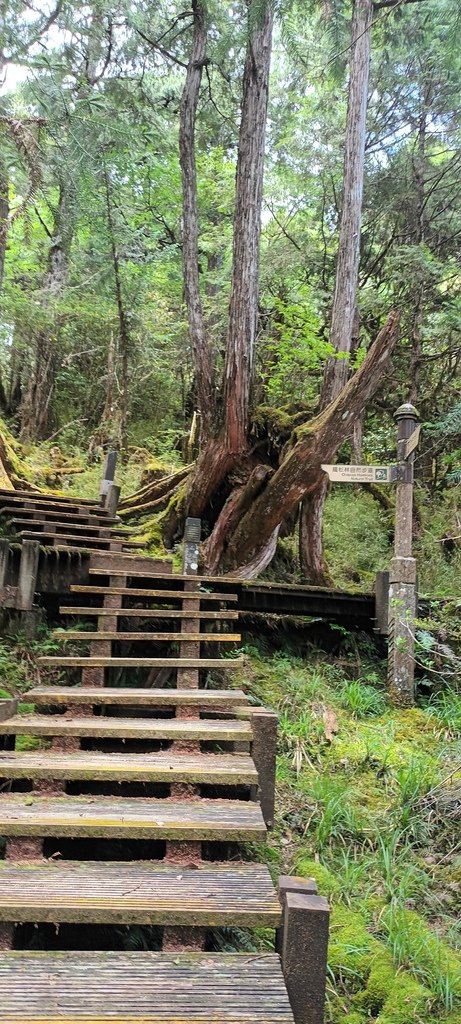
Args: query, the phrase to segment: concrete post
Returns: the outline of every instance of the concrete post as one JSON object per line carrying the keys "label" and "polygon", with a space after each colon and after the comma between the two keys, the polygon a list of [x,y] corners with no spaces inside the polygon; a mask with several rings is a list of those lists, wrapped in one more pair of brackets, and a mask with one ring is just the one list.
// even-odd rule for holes
{"label": "concrete post", "polygon": [[329,926],[329,909],[327,901],[322,897],[295,892],[287,892],[285,898],[283,930],[282,968],[293,1014],[295,1024],[323,1024],[326,987],[327,959]]}
{"label": "concrete post", "polygon": [[198,569],[199,553],[199,549],[201,534],[201,520],[198,518],[190,518],[186,518],[184,536],[183,561],[183,575],[197,575]]}
{"label": "concrete post", "polygon": [[411,707],[414,702],[414,633],[417,610],[416,571],[416,561],[412,555],[412,530],[414,463],[414,454],[419,438],[418,413],[412,404],[404,404],[397,410],[395,417],[397,424],[397,478],[394,556],[390,564],[389,581],[389,626],[388,671],[389,693],[393,704],[400,707]]}
{"label": "concrete post", "polygon": [[114,479],[117,459],[117,451],[109,451],[106,457],[105,464],[101,481],[99,495],[102,506],[106,505],[108,490]]}
{"label": "concrete post", "polygon": [[108,488],[106,499],[105,506],[110,517],[115,517],[117,512],[118,505],[120,496],[120,487],[112,483],[111,483]]}
{"label": "concrete post", "polygon": [[22,611],[32,610],[36,588],[40,546],[38,541],[24,539],[22,543],[17,592],[17,608]]}

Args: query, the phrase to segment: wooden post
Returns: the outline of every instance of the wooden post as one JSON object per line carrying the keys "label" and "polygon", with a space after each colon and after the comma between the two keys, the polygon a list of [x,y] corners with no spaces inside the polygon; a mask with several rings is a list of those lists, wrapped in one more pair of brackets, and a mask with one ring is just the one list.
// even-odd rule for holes
{"label": "wooden post", "polygon": [[0,539],[0,591],[3,590],[6,582],[9,559],[10,543],[8,539]]}
{"label": "wooden post", "polygon": [[273,828],[274,822],[277,728],[278,716],[273,712],[258,708],[251,711],[251,723],[253,736],[251,747],[251,754],[258,773],[259,782],[257,793],[265,823],[268,828]]}
{"label": "wooden post", "polygon": [[109,487],[113,482],[115,474],[117,455],[117,451],[109,451],[106,457],[103,475],[101,480],[99,496],[100,497],[101,505],[106,506]]}
{"label": "wooden post", "polygon": [[[317,895],[317,884],[315,879],[301,876],[292,876],[280,875],[278,882],[278,894],[283,913],[285,913],[285,905],[287,892],[298,893],[304,895]],[[275,949],[281,956],[283,949],[283,917],[281,926],[276,929],[275,944]]]}
{"label": "wooden post", "polygon": [[22,611],[27,611],[32,609],[34,600],[34,596],[36,589],[39,558],[40,545],[38,541],[24,539],[22,543],[17,592],[17,608]]}
{"label": "wooden post", "polygon": [[294,1018],[295,1024],[323,1024],[326,986],[327,961],[329,922],[329,907],[327,901],[322,897],[295,892],[286,892],[283,925],[282,968]]}
{"label": "wooden post", "polygon": [[105,506],[108,512],[110,517],[115,517],[117,512],[118,505],[120,496],[120,487],[112,483],[111,483],[108,488]]}
{"label": "wooden post", "polygon": [[417,609],[416,576],[416,561],[412,555],[412,530],[414,463],[414,454],[419,438],[418,413],[412,404],[404,404],[397,410],[395,417],[397,424],[397,478],[394,556],[390,564],[389,583],[389,627],[388,670],[389,692],[393,704],[400,707],[411,707],[414,702],[414,634]]}

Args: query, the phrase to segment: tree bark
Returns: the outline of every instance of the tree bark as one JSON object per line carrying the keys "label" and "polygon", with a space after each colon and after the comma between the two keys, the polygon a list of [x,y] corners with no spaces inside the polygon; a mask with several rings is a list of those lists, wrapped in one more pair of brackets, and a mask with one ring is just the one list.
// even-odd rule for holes
{"label": "tree bark", "polygon": [[260,0],[251,0],[248,16],[250,32],[244,71],[242,106],[236,176],[236,191],[231,292],[223,378],[224,425],[220,436],[211,440],[202,453],[189,485],[186,506],[188,515],[202,517],[227,475],[242,456],[247,447],[254,343],[256,332],[259,286],[259,255],[264,164],[264,152],[273,23],[273,5],[268,0],[261,13]]}
{"label": "tree bark", "polygon": [[55,340],[56,324],[52,323],[54,316],[52,307],[54,302],[64,289],[68,281],[69,259],[75,225],[75,188],[71,179],[61,177],[59,188],[59,195],[48,255],[48,264],[43,286],[41,299],[50,319],[50,325],[40,332],[36,339],[32,370],[30,374],[29,381],[21,406],[21,440],[42,440],[48,435],[50,426],[50,413],[55,381],[57,353]]}
{"label": "tree bark", "polygon": [[179,146],[182,187],[182,247],[184,294],[188,313],[189,335],[194,365],[195,385],[200,422],[201,444],[210,438],[214,420],[216,396],[215,387],[215,358],[206,332],[200,288],[198,249],[198,213],[197,178],[195,152],[195,129],[197,108],[207,47],[206,6],[199,0],[193,0],[193,40],[180,107],[179,132]]}
{"label": "tree bark", "polygon": [[9,213],[9,205],[8,186],[9,186],[7,169],[4,162],[0,157],[0,291],[3,283],[5,261],[7,241],[7,229]]}
{"label": "tree bark", "polygon": [[[349,357],[355,330],[357,285],[360,255],[360,244],[369,74],[373,4],[372,0],[354,0],[351,34],[351,48],[344,163],[343,191],[335,285],[329,339],[336,352],[326,363],[320,403],[321,410],[340,393],[349,376]],[[323,513],[328,487],[323,480],[317,492],[304,500],[300,515],[300,536],[299,549],[301,570],[304,577],[315,584],[329,583],[323,552]]]}
{"label": "tree bark", "polygon": [[228,544],[225,554],[225,566],[241,566],[252,562],[260,551],[264,549],[276,530],[301,499],[314,493],[319,488],[324,476],[320,464],[330,461],[350,434],[352,424],[378,388],[399,333],[399,313],[393,312],[370,349],[362,365],[331,404],[316,417],[304,426],[296,429],[295,442],[266,487],[239,523]]}
{"label": "tree bark", "polygon": [[120,258],[117,243],[109,176],[105,167],[104,176],[108,230],[113,268],[115,294],[119,326],[119,339],[118,350],[120,358],[120,375],[121,381],[119,401],[118,405],[119,411],[119,436],[111,438],[111,444],[125,452],[127,448],[128,394],[129,381],[128,376],[128,364],[130,344],[130,336],[128,320],[124,304],[120,268]]}
{"label": "tree bark", "polygon": [[273,25],[273,4],[266,0],[262,14],[260,0],[252,0],[249,7],[249,21],[253,28],[246,55],[243,83],[243,97],[236,177],[236,200],[233,243],[233,266],[224,374],[225,441],[227,451],[238,454],[246,449],[247,441],[250,395],[252,376],[254,345],[256,333],[259,289],[259,262],[266,126]]}

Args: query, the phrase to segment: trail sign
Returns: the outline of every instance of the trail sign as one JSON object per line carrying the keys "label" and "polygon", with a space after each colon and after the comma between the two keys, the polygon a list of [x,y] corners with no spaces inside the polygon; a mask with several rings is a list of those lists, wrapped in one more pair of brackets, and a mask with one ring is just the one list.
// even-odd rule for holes
{"label": "trail sign", "polygon": [[377,466],[342,464],[338,464],[332,465],[322,464],[321,469],[328,474],[330,480],[345,483],[390,483],[395,477],[392,472],[395,466]]}
{"label": "trail sign", "polygon": [[406,460],[418,446],[420,437],[421,430],[421,426],[419,424],[407,439],[406,439],[404,447],[404,459]]}

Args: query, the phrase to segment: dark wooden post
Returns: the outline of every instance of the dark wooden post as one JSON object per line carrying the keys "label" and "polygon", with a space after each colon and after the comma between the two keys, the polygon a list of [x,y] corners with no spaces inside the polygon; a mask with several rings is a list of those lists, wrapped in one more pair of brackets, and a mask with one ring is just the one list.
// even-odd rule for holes
{"label": "dark wooden post", "polygon": [[110,517],[115,517],[117,512],[118,505],[120,496],[120,487],[112,483],[111,483],[108,488],[105,505],[106,508]]}
{"label": "dark wooden post", "polygon": [[395,417],[397,424],[397,477],[394,556],[390,564],[389,583],[389,631],[388,664],[389,692],[393,704],[402,707],[410,707],[414,702],[414,633],[417,608],[416,577],[416,561],[412,555],[412,531],[414,464],[414,453],[419,440],[418,413],[412,404],[404,404],[397,410]]}
{"label": "dark wooden post", "polygon": [[[285,908],[286,896],[288,892],[304,895],[317,895],[317,884],[315,879],[299,876],[292,876],[280,875],[278,883],[278,894],[283,913],[285,912]],[[283,925],[283,916],[282,918],[282,925],[276,930],[275,943],[275,948],[277,953],[282,954],[283,948],[283,936],[284,932]]]}
{"label": "dark wooden post", "polygon": [[101,505],[105,506],[107,501],[108,490],[114,479],[117,459],[117,451],[109,451],[106,457],[105,464],[101,481],[99,494]]}
{"label": "dark wooden post", "polygon": [[27,611],[32,609],[34,600],[34,595],[36,590],[40,545],[38,541],[24,539],[22,543],[17,592],[17,608],[22,611]]}
{"label": "dark wooden post", "polygon": [[329,922],[329,906],[325,899],[316,895],[307,895],[297,892],[286,892],[283,925],[282,968],[294,1018],[295,1024],[323,1024],[326,986],[327,961]]}
{"label": "dark wooden post", "polygon": [[0,539],[0,605],[1,603],[1,592],[6,582],[9,559],[10,544],[7,539]]}
{"label": "dark wooden post", "polygon": [[258,772],[259,782],[257,793],[265,823],[268,828],[272,828],[274,824],[275,796],[276,754],[278,716],[273,712],[257,708],[251,711],[252,738],[251,751],[254,763]]}

